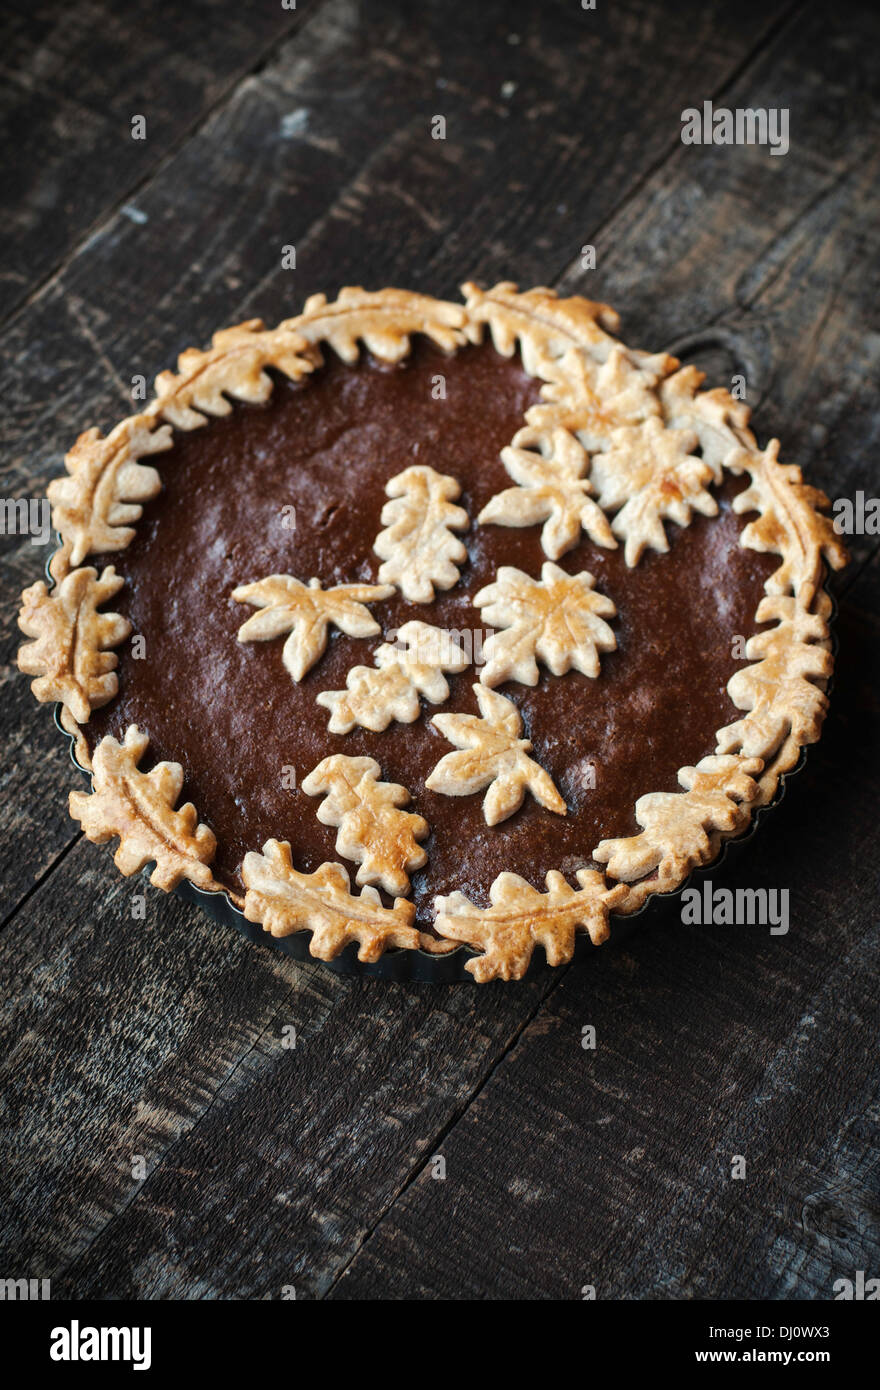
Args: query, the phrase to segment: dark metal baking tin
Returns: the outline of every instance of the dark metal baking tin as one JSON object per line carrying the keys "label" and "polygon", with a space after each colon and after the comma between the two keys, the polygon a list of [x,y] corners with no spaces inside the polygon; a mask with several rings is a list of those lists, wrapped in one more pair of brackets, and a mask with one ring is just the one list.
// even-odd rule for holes
{"label": "dark metal baking tin", "polygon": [[[374,962],[361,962],[357,956],[357,943],[352,943],[334,959],[323,963],[331,970],[341,975],[358,975],[402,982],[441,984],[474,981],[464,966],[479,953],[464,945],[445,955],[434,955],[420,950],[390,949]],[[734,862],[752,839],[765,815],[782,801],[788,780],[803,768],[806,760],[806,749],[802,748],[797,765],[780,776],[774,799],[757,810],[743,834],[724,842],[714,861],[693,871],[686,881],[672,893],[653,893],[640,910],[627,916],[611,914],[609,946],[622,943],[648,922],[657,921],[687,888],[720,871],[725,862]],[[300,960],[316,961],[308,949],[312,934],[307,930],[276,939],[259,925],[249,921],[224,890],[204,890],[184,878],[174,891],[178,896],[201,907],[217,924],[234,928],[255,945],[264,945]],[[91,775],[76,758],[76,739],[60,725],[61,705],[55,705],[55,725],[68,741],[71,761],[91,785]],[[537,948],[524,978],[528,980],[545,967],[544,949]],[[594,949],[587,933],[576,934],[575,959]],[[837,617],[837,602],[827,587],[827,574],[824,588],[832,603],[829,627]],[[838,642],[832,626],[831,631],[832,652],[836,655]],[[143,873],[151,872],[148,864]]]}

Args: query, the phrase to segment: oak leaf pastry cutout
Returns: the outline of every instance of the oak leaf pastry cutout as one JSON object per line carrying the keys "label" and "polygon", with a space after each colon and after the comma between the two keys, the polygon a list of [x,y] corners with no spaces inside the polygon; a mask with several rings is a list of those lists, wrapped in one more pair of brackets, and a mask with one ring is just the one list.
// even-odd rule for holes
{"label": "oak leaf pastry cutout", "polygon": [[323,824],[338,827],[336,850],[340,855],[359,864],[356,880],[359,885],[377,884],[391,894],[403,895],[410,890],[408,872],[424,867],[428,853],[416,842],[428,836],[428,822],[420,815],[398,809],[412,800],[409,791],[401,785],[379,781],[380,765],[375,759],[334,754],[322,760],[302,781],[302,790],[309,796],[326,795],[316,813]]}
{"label": "oak leaf pastry cutout", "polygon": [[428,465],[412,465],[389,480],[385,489],[388,498],[380,515],[383,527],[374,544],[374,551],[383,561],[378,576],[380,583],[395,585],[409,602],[428,603],[435,599],[435,589],[448,590],[459,581],[459,566],[468,558],[465,546],[453,533],[468,529],[470,519],[464,508],[453,504],[461,492],[460,484],[451,475],[441,475]]}
{"label": "oak leaf pastry cutout", "polygon": [[823,558],[832,569],[840,569],[847,561],[847,552],[835,530],[833,521],[819,510],[830,505],[825,493],[802,482],[802,471],[798,465],[783,465],[778,462],[779,442],[772,439],[763,454],[749,463],[750,485],[734,499],[733,508],[739,514],[756,509],[759,517],[747,524],[742,533],[740,544],[756,551],[781,555],[783,563],[766,582],[765,588],[770,595],[794,592],[806,607],[811,603],[821,582]]}
{"label": "oak leaf pastry cutout", "polygon": [[410,353],[412,334],[422,334],[447,354],[478,338],[462,305],[435,299],[429,296],[392,288],[371,292],[359,287],[345,287],[331,303],[323,293],[314,294],[306,300],[302,314],[288,323],[310,345],[318,362],[322,361],[321,344],[328,344],[345,363],[354,364],[359,359],[361,343],[374,357],[389,363],[399,362]]}
{"label": "oak leaf pastry cutout", "polygon": [[593,589],[594,578],[587,570],[571,576],[549,560],[542,567],[540,581],[512,566],[499,567],[494,582],[480,590],[472,601],[489,624],[497,629],[483,645],[485,665],[480,677],[483,684],[493,687],[511,679],[533,687],[539,681],[538,659],[557,677],[574,668],[589,677],[597,677],[600,668],[599,653],[616,650],[616,637],[604,618],[616,615],[616,606],[609,598]]}
{"label": "oak leaf pastry cutout", "polygon": [[425,782],[426,787],[447,796],[466,796],[489,787],[482,805],[487,826],[495,826],[519,809],[527,791],[545,808],[561,815],[566,815],[566,805],[548,772],[527,755],[532,749],[531,742],[521,737],[523,727],[521,715],[512,701],[481,684],[473,684],[480,711],[480,717],[468,714],[442,713],[432,716],[432,722],[459,751],[445,755],[437,764]]}
{"label": "oak leaf pastry cutout", "polygon": [[535,888],[516,873],[504,872],[497,876],[490,888],[490,908],[478,908],[460,891],[436,898],[436,928],[443,936],[464,942],[483,952],[465,967],[482,984],[494,979],[521,979],[528,968],[535,946],[543,946],[549,966],[562,965],[573,957],[577,929],[585,930],[597,946],[609,936],[608,905],[616,890],[607,890],[601,872],[585,869],[577,872],[578,889],[572,888],[560,871],[552,870],[546,874],[546,894]]}
{"label": "oak leaf pastry cutout", "polygon": [[70,814],[81,823],[85,837],[98,845],[118,836],[120,843],[113,859],[120,871],[128,877],[155,860],[150,880],[156,887],[171,890],[184,878],[205,886],[213,882],[209,864],[216,850],[216,838],[207,825],[199,824],[195,807],[190,802],[175,810],[183,785],[183,769],[178,763],[160,762],[146,774],[137,767],[149,744],[148,736],[131,724],[122,743],[109,734],[99,741],[92,758],[92,792],[72,791],[69,796]]}
{"label": "oak leaf pastry cutout", "polygon": [[776,625],[749,638],[744,655],[755,664],[737,670],[726,686],[732,702],[740,709],[750,711],[746,717],[718,731],[717,748],[721,754],[737,749],[747,756],[768,760],[791,735],[799,746],[817,741],[829,702],[823,688],[834,668],[830,651],[823,645],[826,629],[822,616],[802,609],[793,596],[766,596],[757,609],[756,622]]}
{"label": "oak leaf pastry cutout", "polygon": [[316,577],[306,585],[291,575],[275,574],[253,583],[236,587],[231,596],[236,602],[257,605],[260,611],[248,618],[238,630],[238,640],[242,642],[270,640],[289,633],[282,655],[284,664],[295,682],[299,682],[325,651],[330,623],[349,636],[363,638],[380,632],[379,625],[364,605],[390,596],[394,589],[389,585],[339,585],[324,591]]}
{"label": "oak leaf pastry cutout", "polygon": [[471,281],[462,285],[469,320],[475,325],[488,325],[495,349],[505,357],[513,356],[518,343],[525,370],[532,375],[544,377],[549,363],[561,357],[572,347],[587,348],[605,357],[615,344],[610,334],[619,328],[619,316],[609,306],[577,296],[560,299],[552,289],[539,287],[520,293],[513,282],[502,282],[485,292]]}
{"label": "oak leaf pastry cutout", "polygon": [[226,417],[233,409],[232,399],[253,404],[264,404],[272,394],[273,384],[267,369],[272,368],[295,380],[312,371],[314,366],[307,356],[307,339],[284,323],[267,331],[260,319],[253,319],[213,334],[211,349],[187,349],[178,358],[178,373],[163,372],[156,378],[157,406],[165,420],[180,430],[191,430],[203,426],[209,417]]}
{"label": "oak leaf pastry cutout", "polygon": [[304,930],[311,930],[310,953],[318,959],[332,960],[352,942],[358,943],[358,959],[375,962],[388,948],[418,949],[421,935],[414,928],[415,905],[399,897],[390,909],[383,906],[378,892],[368,885],[358,894],[351,894],[349,877],[344,866],[326,861],[311,875],[293,869],[290,844],[271,839],[263,845],[263,853],[248,852],[243,859],[242,878],[246,888],[244,914],[248,921],[262,923],[264,930],[279,938]]}
{"label": "oak leaf pastry cutout", "polygon": [[670,548],[662,520],[668,519],[683,527],[690,525],[694,511],[710,516],[717,515],[717,503],[705,486],[713,480],[712,468],[692,452],[699,443],[694,431],[664,428],[659,420],[651,419],[639,427],[624,427],[614,432],[609,450],[592,455],[591,476],[599,492],[598,503],[601,508],[616,512],[612,525],[613,533],[625,541],[625,561],[628,566],[636,565],[646,547],[664,553]]}
{"label": "oak leaf pastry cutout", "polygon": [[124,582],[111,565],[98,577],[96,569],[89,567],[73,569],[49,591],[41,580],[23,592],[19,624],[25,635],[37,639],[20,647],[18,662],[22,672],[38,677],[31,685],[37,700],[61,702],[77,722],[86,723],[92,710],[106,704],[117,693],[116,654],[106,649],[119,645],[131,632],[131,623],[117,613],[99,611],[99,606],[118,593]]}
{"label": "oak leaf pastry cutout", "polygon": [[591,497],[593,485],[585,475],[588,462],[587,454],[576,438],[566,430],[559,429],[547,434],[529,428],[517,432],[512,445],[501,450],[502,463],[517,485],[494,495],[476,518],[480,524],[492,523],[515,527],[525,527],[543,522],[542,547],[551,560],[555,560],[580,541],[582,529],[598,545],[615,549],[616,542],[605,514]]}
{"label": "oak leaf pastry cutout", "polygon": [[677,777],[686,793],[650,793],[637,799],[634,816],[643,830],[635,836],[601,841],[591,855],[596,862],[605,864],[613,877],[628,884],[652,874],[650,890],[663,892],[683,881],[692,870],[713,858],[718,849],[707,832],[734,834],[749,821],[749,803],[757,799],[760,790],[755,779],[763,767],[762,759],[714,755],[703,758],[695,767],[683,767]]}
{"label": "oak leaf pastry cutout", "polygon": [[375,732],[384,731],[393,720],[405,724],[415,722],[421,711],[420,696],[432,704],[442,704],[449,696],[449,685],[442,672],[458,673],[467,667],[469,659],[452,634],[417,620],[410,620],[398,630],[396,643],[382,643],[374,655],[375,667],[355,666],[347,673],[345,690],[323,691],[316,698],[318,704],[330,710],[329,732],[345,734],[357,725]]}
{"label": "oak leaf pastry cutout", "polygon": [[142,503],[155,497],[161,491],[161,479],[155,468],[141,463],[139,459],[170,449],[172,442],[171,430],[167,424],[153,430],[153,423],[146,414],[125,419],[104,438],[96,427],[82,433],[64,458],[67,476],[52,480],[46,492],[53,508],[52,519],[54,528],[62,534],[71,566],[79,566],[88,554],[123,550],[135,535],[133,527],[142,515]]}

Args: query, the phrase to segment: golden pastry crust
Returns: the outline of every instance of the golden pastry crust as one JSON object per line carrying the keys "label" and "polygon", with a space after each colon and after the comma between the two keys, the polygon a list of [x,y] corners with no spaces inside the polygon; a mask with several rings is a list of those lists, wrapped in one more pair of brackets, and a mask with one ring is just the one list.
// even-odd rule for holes
{"label": "golden pastry crust", "polygon": [[356,666],[347,671],[346,690],[322,691],[315,701],[332,712],[327,729],[333,733],[348,733],[357,725],[375,732],[383,731],[391,722],[414,723],[421,714],[420,696],[432,704],[442,704],[449,696],[449,686],[444,674],[461,672],[470,663],[467,655],[448,633],[418,620],[410,620],[398,629],[395,643],[383,643],[374,654],[374,667]]}
{"label": "golden pastry crust", "polygon": [[[232,410],[234,401],[264,402],[272,391],[270,368],[298,381],[321,364],[323,344],[351,364],[364,349],[389,362],[405,358],[418,334],[450,353],[488,334],[505,357],[519,350],[525,370],[543,382],[541,397],[501,457],[514,485],[493,497],[476,520],[481,525],[541,525],[548,574],[535,589],[580,582],[584,641],[576,652],[539,645],[514,661],[508,632],[499,637],[497,682],[484,672],[483,686],[530,674],[536,655],[560,672],[574,665],[601,679],[597,653],[613,648],[602,619],[615,611],[586,574],[572,578],[552,564],[586,534],[600,546],[624,542],[626,563],[636,565],[645,548],[666,549],[664,519],[688,526],[694,510],[711,516],[717,507],[707,488],[728,472],[750,475],[735,510],[758,512],[741,534],[743,546],[780,556],[755,619],[774,626],[752,637],[728,691],[744,717],[718,731],[716,754],[679,773],[681,793],[645,793],[635,805],[640,834],[598,844],[591,857],[606,870],[580,870],[577,889],[552,870],[544,893],[509,872],[495,879],[488,909],[477,909],[459,892],[436,900],[438,941],[414,930],[414,905],[401,896],[387,909],[369,884],[353,895],[343,866],[325,863],[313,875],[296,872],[288,845],[271,840],[243,860],[244,914],[276,935],[309,929],[312,954],[328,960],[356,940],[361,959],[374,960],[387,948],[446,951],[462,941],[481,953],[467,966],[477,980],[521,978],[538,943],[553,965],[570,959],[578,929],[597,943],[607,937],[609,912],[636,912],[653,893],[678,888],[694,867],[712,861],[724,840],[743,832],[756,808],[772,800],[780,776],[820,734],[831,666],[824,573],[846,563],[846,552],[823,510],[828,499],[803,482],[799,467],[779,463],[777,440],[761,451],[748,427],[749,410],[722,389],[702,391],[703,374],[667,355],[635,351],[617,340],[618,317],[605,305],[539,288],[521,294],[510,282],[485,291],[467,282],[462,305],[399,290],[344,289],[335,301],[312,295],[301,314],[268,331],[258,319],[215,333],[210,349],[183,352],[176,372],[158,376],[154,401],[103,436],[94,428],[81,435],[66,458],[66,476],[49,485],[54,522],[63,542],[49,565],[54,587],[36,583],[24,593],[19,625],[32,640],[18,654],[38,700],[61,702],[60,720],[93,778],[93,793],[71,793],[71,810],[95,842],[120,837],[116,860],[124,874],[154,862],[153,882],[170,889],[184,877],[218,892],[227,891],[212,877],[213,836],[190,805],[174,810],[183,776],[177,763],[139,771],[148,740],[132,725],[121,744],[108,736],[90,754],[81,727],[116,691],[114,648],[129,634],[126,621],[101,607],[124,582],[109,566],[99,578],[87,556],[125,550],[145,502],[159,493],[161,477],[146,459],[170,449],[174,430],[191,431]],[[412,623],[402,645],[379,647],[375,668],[355,667],[344,691],[322,692],[333,733],[411,721],[420,714],[419,696],[440,704],[449,694],[443,671],[461,671],[467,659],[428,624]],[[466,516],[455,504],[457,483],[426,468],[393,478],[386,527],[376,542],[389,583],[411,582],[423,594],[455,583]],[[284,611],[271,576],[236,590],[237,601],[266,604],[241,627],[242,641],[267,635],[266,624],[287,623],[290,673],[296,681],[322,653],[320,630],[304,643],[294,600],[329,601],[325,620],[376,630],[365,603],[381,596],[377,585],[344,596],[301,583]],[[409,555],[408,509],[431,509],[429,554]],[[370,881],[401,884],[422,852],[410,824],[404,857]],[[437,634],[435,660],[424,659],[416,627]],[[483,596],[503,607],[505,567]],[[448,759],[468,756],[466,751],[443,759],[434,772],[453,795]],[[519,792],[537,786],[532,774],[520,776]],[[437,724],[458,736],[462,731],[441,714]]]}
{"label": "golden pastry crust", "polygon": [[120,591],[125,581],[108,565],[99,577],[94,568],[84,566],[71,570],[50,589],[41,580],[23,592],[19,621],[22,632],[36,640],[21,647],[17,656],[20,670],[36,677],[31,689],[38,700],[59,702],[75,723],[87,723],[92,710],[106,704],[117,693],[118,683],[115,671],[119,658],[109,649],[120,644],[131,632],[131,624],[119,615],[98,608]]}
{"label": "golden pastry crust", "polygon": [[448,475],[441,475],[428,465],[413,465],[389,480],[385,490],[390,500],[383,507],[381,518],[383,527],[374,544],[374,552],[384,561],[379,570],[379,582],[394,584],[411,603],[429,603],[435,599],[435,589],[448,590],[459,581],[459,566],[468,558],[465,546],[453,532],[467,530],[470,524],[467,512],[453,501],[462,492],[458,480]]}
{"label": "golden pastry crust", "polygon": [[543,946],[549,965],[565,964],[573,955],[576,931],[586,931],[594,945],[602,944],[609,936],[608,918],[616,890],[608,888],[600,872],[585,869],[577,872],[578,890],[571,887],[560,871],[550,870],[546,876],[546,892],[540,891],[513,872],[500,873],[490,888],[490,907],[483,909],[477,907],[459,891],[437,899],[437,929],[444,934],[483,952],[465,966],[477,982],[484,983],[494,979],[519,979],[527,971],[535,945]]}
{"label": "golden pastry crust", "polygon": [[403,785],[380,781],[381,767],[374,758],[333,754],[320,762],[303,780],[302,789],[309,796],[324,797],[317,811],[318,819],[324,824],[338,828],[336,852],[359,865],[356,880],[358,884],[379,886],[391,895],[404,897],[410,890],[409,873],[422,867],[427,861],[427,853],[418,842],[429,834],[429,824],[420,814],[400,809],[411,801],[411,794]]}
{"label": "golden pastry crust", "polygon": [[213,883],[209,867],[217,843],[210,828],[197,822],[196,808],[190,803],[174,810],[183,786],[183,768],[177,763],[162,762],[146,773],[138,768],[150,740],[133,725],[128,727],[123,743],[108,735],[96,747],[92,763],[92,792],[71,791],[69,798],[70,814],[80,822],[87,838],[97,845],[118,837],[120,843],[114,857],[117,867],[128,877],[153,861],[152,884],[169,891],[185,878],[205,888]]}
{"label": "golden pastry crust", "polygon": [[614,602],[594,589],[594,578],[587,570],[571,576],[549,560],[544,563],[539,581],[511,565],[497,569],[495,582],[478,591],[472,602],[495,630],[484,646],[485,664],[480,678],[483,684],[494,687],[511,679],[533,687],[539,682],[538,660],[556,677],[574,669],[594,679],[600,672],[600,653],[616,650],[616,637],[604,619],[616,615]]}
{"label": "golden pastry crust", "polygon": [[247,919],[260,925],[274,936],[282,937],[301,930],[311,931],[310,952],[319,959],[331,960],[352,942],[357,942],[360,961],[375,961],[387,948],[418,949],[421,935],[412,927],[415,911],[414,904],[398,897],[390,909],[383,906],[378,891],[366,885],[359,894],[351,893],[347,870],[337,863],[324,863],[312,874],[299,873],[292,865],[290,844],[269,839],[260,854],[250,851],[243,860],[243,880],[247,888],[243,910]]}
{"label": "golden pastry crust", "polygon": [[566,805],[548,772],[527,754],[532,750],[531,742],[521,737],[523,730],[522,716],[513,701],[479,683],[473,686],[481,716],[451,713],[434,715],[431,721],[458,751],[442,757],[425,781],[425,787],[448,796],[469,795],[488,788],[483,805],[486,825],[495,826],[518,810],[528,792],[546,809],[562,815],[566,814]]}
{"label": "golden pastry crust", "polygon": [[331,624],[350,637],[369,637],[382,630],[365,605],[389,597],[394,591],[392,585],[338,585],[323,591],[319,579],[314,578],[306,585],[294,576],[277,574],[233,589],[231,597],[238,603],[253,605],[259,610],[245,621],[238,630],[238,641],[243,642],[270,640],[286,634],[287,639],[282,650],[282,659],[294,682],[299,682],[325,651]]}

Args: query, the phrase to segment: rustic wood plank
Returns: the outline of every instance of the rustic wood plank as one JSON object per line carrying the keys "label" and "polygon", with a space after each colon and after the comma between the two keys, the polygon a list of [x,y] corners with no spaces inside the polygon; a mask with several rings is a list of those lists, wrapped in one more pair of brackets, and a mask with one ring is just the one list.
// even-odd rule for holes
{"label": "rustic wood plank", "polygon": [[[108,859],[81,841],[0,939],[1,1008],[0,1251],[3,1267],[52,1278],[53,1296],[280,1297],[282,1284],[294,1283],[303,1297],[322,1293],[362,1239],[372,1211],[389,1204],[411,1169],[509,1043],[516,1023],[505,991],[446,987],[401,987],[338,977],[316,964],[302,965],[247,943],[177,900],[151,891],[142,879],[122,880]],[[549,986],[546,976],[519,989],[513,1011],[527,1018]],[[132,920],[132,896],[147,891],[147,921]],[[296,1047],[284,1046],[287,1027],[296,1029]],[[132,1176],[137,1155],[145,1160],[144,1176]]]}
{"label": "rustic wood plank", "polygon": [[[6,7],[0,20],[0,132],[6,152],[6,197],[0,216],[0,320],[57,267],[91,229],[148,177],[241,76],[256,66],[274,43],[303,21],[310,0],[293,12],[279,4],[226,4],[221,0],[197,0],[182,6],[121,6],[102,0],[84,0],[73,7],[60,0],[40,0],[26,6]],[[138,113],[146,119],[146,139],[133,139],[131,121]]]}
{"label": "rustic wood plank", "polygon": [[[596,953],[589,968],[507,989],[395,989],[343,980],[247,949],[179,904],[149,893],[149,927],[128,921],[131,888],[91,846],[75,845],[0,938],[0,958],[14,974],[4,1021],[18,1152],[0,1171],[17,1182],[3,1240],[54,1277],[56,1293],[274,1297],[288,1281],[304,1296],[393,1293],[426,1289],[494,1295],[509,1287],[579,1297],[585,1253],[608,1270],[631,1249],[640,1255],[633,1288],[650,1285],[650,1241],[634,1212],[656,1212],[679,1292],[720,1277],[699,1265],[699,1211],[710,1196],[713,1231],[736,1219],[711,1185],[710,1148],[738,1138],[730,1106],[703,1113],[729,1087],[761,1168],[768,1154],[788,1173],[805,1118],[786,1099],[788,1078],[813,1084],[826,1044],[840,1046],[807,1164],[831,1192],[838,1132],[852,1188],[864,1160],[855,1117],[870,1091],[865,1052],[867,999],[858,967],[859,922],[840,943],[836,923],[786,946],[675,926],[637,940],[625,954]],[[552,151],[535,184],[548,108],[536,120],[500,113],[493,86],[509,55],[498,46],[484,70],[470,67],[475,30],[447,37],[434,10],[414,28],[410,53],[424,52],[429,73],[454,64],[474,164],[425,148],[423,128],[407,125],[416,89],[386,42],[378,70],[363,60],[364,32],[355,12],[346,6],[306,27],[291,58],[247,86],[178,160],[203,174],[204,215],[172,264],[157,264],[148,247],[175,239],[176,160],[139,200],[151,218],[131,275],[132,232],[121,223],[70,267],[61,290],[27,312],[42,345],[32,357],[35,381],[18,407],[22,455],[39,437],[35,418],[63,332],[70,336],[52,429],[76,419],[87,389],[99,394],[104,365],[81,380],[91,332],[117,373],[161,356],[190,336],[181,317],[164,314],[179,282],[200,333],[218,321],[233,292],[265,275],[242,303],[278,318],[289,284],[273,264],[281,238],[306,248],[309,289],[340,280],[398,278],[449,289],[464,260],[482,259],[481,272],[541,279],[571,257],[572,225],[599,226],[622,196],[620,168],[608,163],[593,188],[590,150],[577,146],[577,133],[603,118],[611,90],[645,93],[658,40],[654,14],[637,6],[610,16],[618,66],[601,74],[593,107],[580,67],[593,54],[568,12],[551,39],[531,31],[531,9],[512,12],[528,50],[529,100],[558,101],[558,126],[575,143]],[[260,177],[284,167],[267,148],[267,132],[301,109],[315,111],[319,93],[349,104],[344,140],[311,115],[306,184],[267,209]],[[685,80],[708,68],[716,81],[753,40],[711,9],[703,12]],[[565,168],[576,195],[539,248],[530,237],[532,209]],[[654,163],[666,146],[652,126],[690,101],[681,85],[639,116]],[[821,1045],[785,1051],[799,1005],[814,1004]],[[427,1190],[424,1163],[449,1127],[447,1180]],[[776,1151],[759,1124],[765,1077],[782,1127]],[[595,1020],[608,1044],[592,1060],[579,1046],[581,1024]],[[842,860],[853,882],[869,845],[863,828]],[[626,172],[648,173],[652,163],[636,139],[627,150]],[[280,1046],[280,1029],[291,1021],[306,1038],[292,1054]],[[131,1177],[131,1153],[146,1153],[150,1175],[139,1188]],[[242,203],[208,232],[239,177]],[[508,1058],[505,1054],[550,989],[550,1003]],[[367,133],[350,115],[377,108],[382,120]],[[738,1228],[747,1245],[759,1238],[752,1211]],[[586,1208],[594,1243],[575,1238]],[[678,1202],[678,1227],[666,1215],[661,1194]],[[121,334],[112,324],[127,315],[143,322]],[[500,1223],[489,1233],[484,1212],[494,1202]],[[576,57],[569,70],[559,56],[561,38]],[[772,878],[777,839],[761,870]],[[33,791],[54,796],[51,773]],[[653,1141],[657,1168],[637,1149]],[[491,1078],[475,1105],[465,1107],[488,1073]],[[843,998],[850,1027],[834,1017]],[[595,1143],[584,1159],[583,1126]],[[100,314],[90,290],[102,283]]]}

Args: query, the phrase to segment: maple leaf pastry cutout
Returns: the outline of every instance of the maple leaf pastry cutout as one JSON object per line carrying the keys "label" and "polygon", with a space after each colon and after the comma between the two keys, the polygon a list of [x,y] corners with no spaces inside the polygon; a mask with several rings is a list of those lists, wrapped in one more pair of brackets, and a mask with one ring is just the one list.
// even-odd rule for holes
{"label": "maple leaf pastry cutout", "polygon": [[492,827],[519,809],[527,791],[546,809],[565,816],[567,808],[550,775],[528,755],[532,748],[531,742],[521,737],[523,728],[521,715],[512,701],[483,685],[473,684],[481,715],[442,713],[433,716],[432,722],[459,751],[443,756],[426,780],[425,787],[448,796],[468,795],[489,787],[483,805],[485,822]]}
{"label": "maple leaf pastry cutout", "polygon": [[237,587],[231,595],[235,602],[253,604],[261,610],[247,619],[238,630],[238,642],[267,641],[289,633],[283,649],[283,662],[295,682],[299,682],[325,651],[330,623],[349,636],[360,638],[374,636],[381,628],[364,605],[390,596],[394,591],[391,585],[344,584],[323,591],[317,578],[311,579],[307,585],[291,575],[275,574],[255,582]]}
{"label": "maple leaf pastry cutout", "polygon": [[537,429],[527,428],[518,432],[512,445],[501,451],[501,460],[516,485],[495,494],[483,508],[476,519],[481,524],[493,523],[511,527],[527,527],[543,522],[542,545],[546,554],[554,561],[579,542],[583,529],[597,545],[615,549],[616,542],[605,514],[591,497],[593,486],[586,474],[588,457],[580,442],[565,429],[559,428],[544,434]]}
{"label": "maple leaf pastry cutout", "polygon": [[436,588],[447,591],[459,581],[459,565],[467,559],[466,548],[453,532],[466,530],[469,525],[468,513],[461,507],[453,504],[462,489],[453,476],[440,474],[428,465],[413,465],[390,479],[385,490],[390,500],[383,507],[380,520],[385,528],[376,539],[373,550],[384,561],[379,570],[379,582],[396,585],[409,602],[426,603],[434,600]]}
{"label": "maple leaf pastry cutout", "polygon": [[628,567],[634,567],[647,547],[666,554],[670,546],[662,523],[665,518],[683,527],[690,525],[694,510],[708,516],[717,515],[718,505],[705,486],[713,481],[713,469],[692,451],[698,447],[698,436],[694,430],[665,428],[659,420],[651,418],[638,427],[623,427],[613,433],[611,447],[592,456],[590,475],[599,493],[598,503],[601,508],[616,512],[612,524],[613,533],[625,541],[624,559]]}
{"label": "maple leaf pastry cutout", "polygon": [[617,611],[611,599],[593,589],[594,578],[587,570],[572,576],[548,560],[542,567],[540,582],[515,567],[505,566],[498,569],[495,581],[479,591],[472,601],[490,625],[497,629],[484,644],[485,665],[480,677],[483,684],[492,687],[512,679],[532,687],[539,680],[538,659],[557,677],[573,669],[593,678],[599,674],[599,653],[616,650],[616,636],[603,618],[615,616]]}

